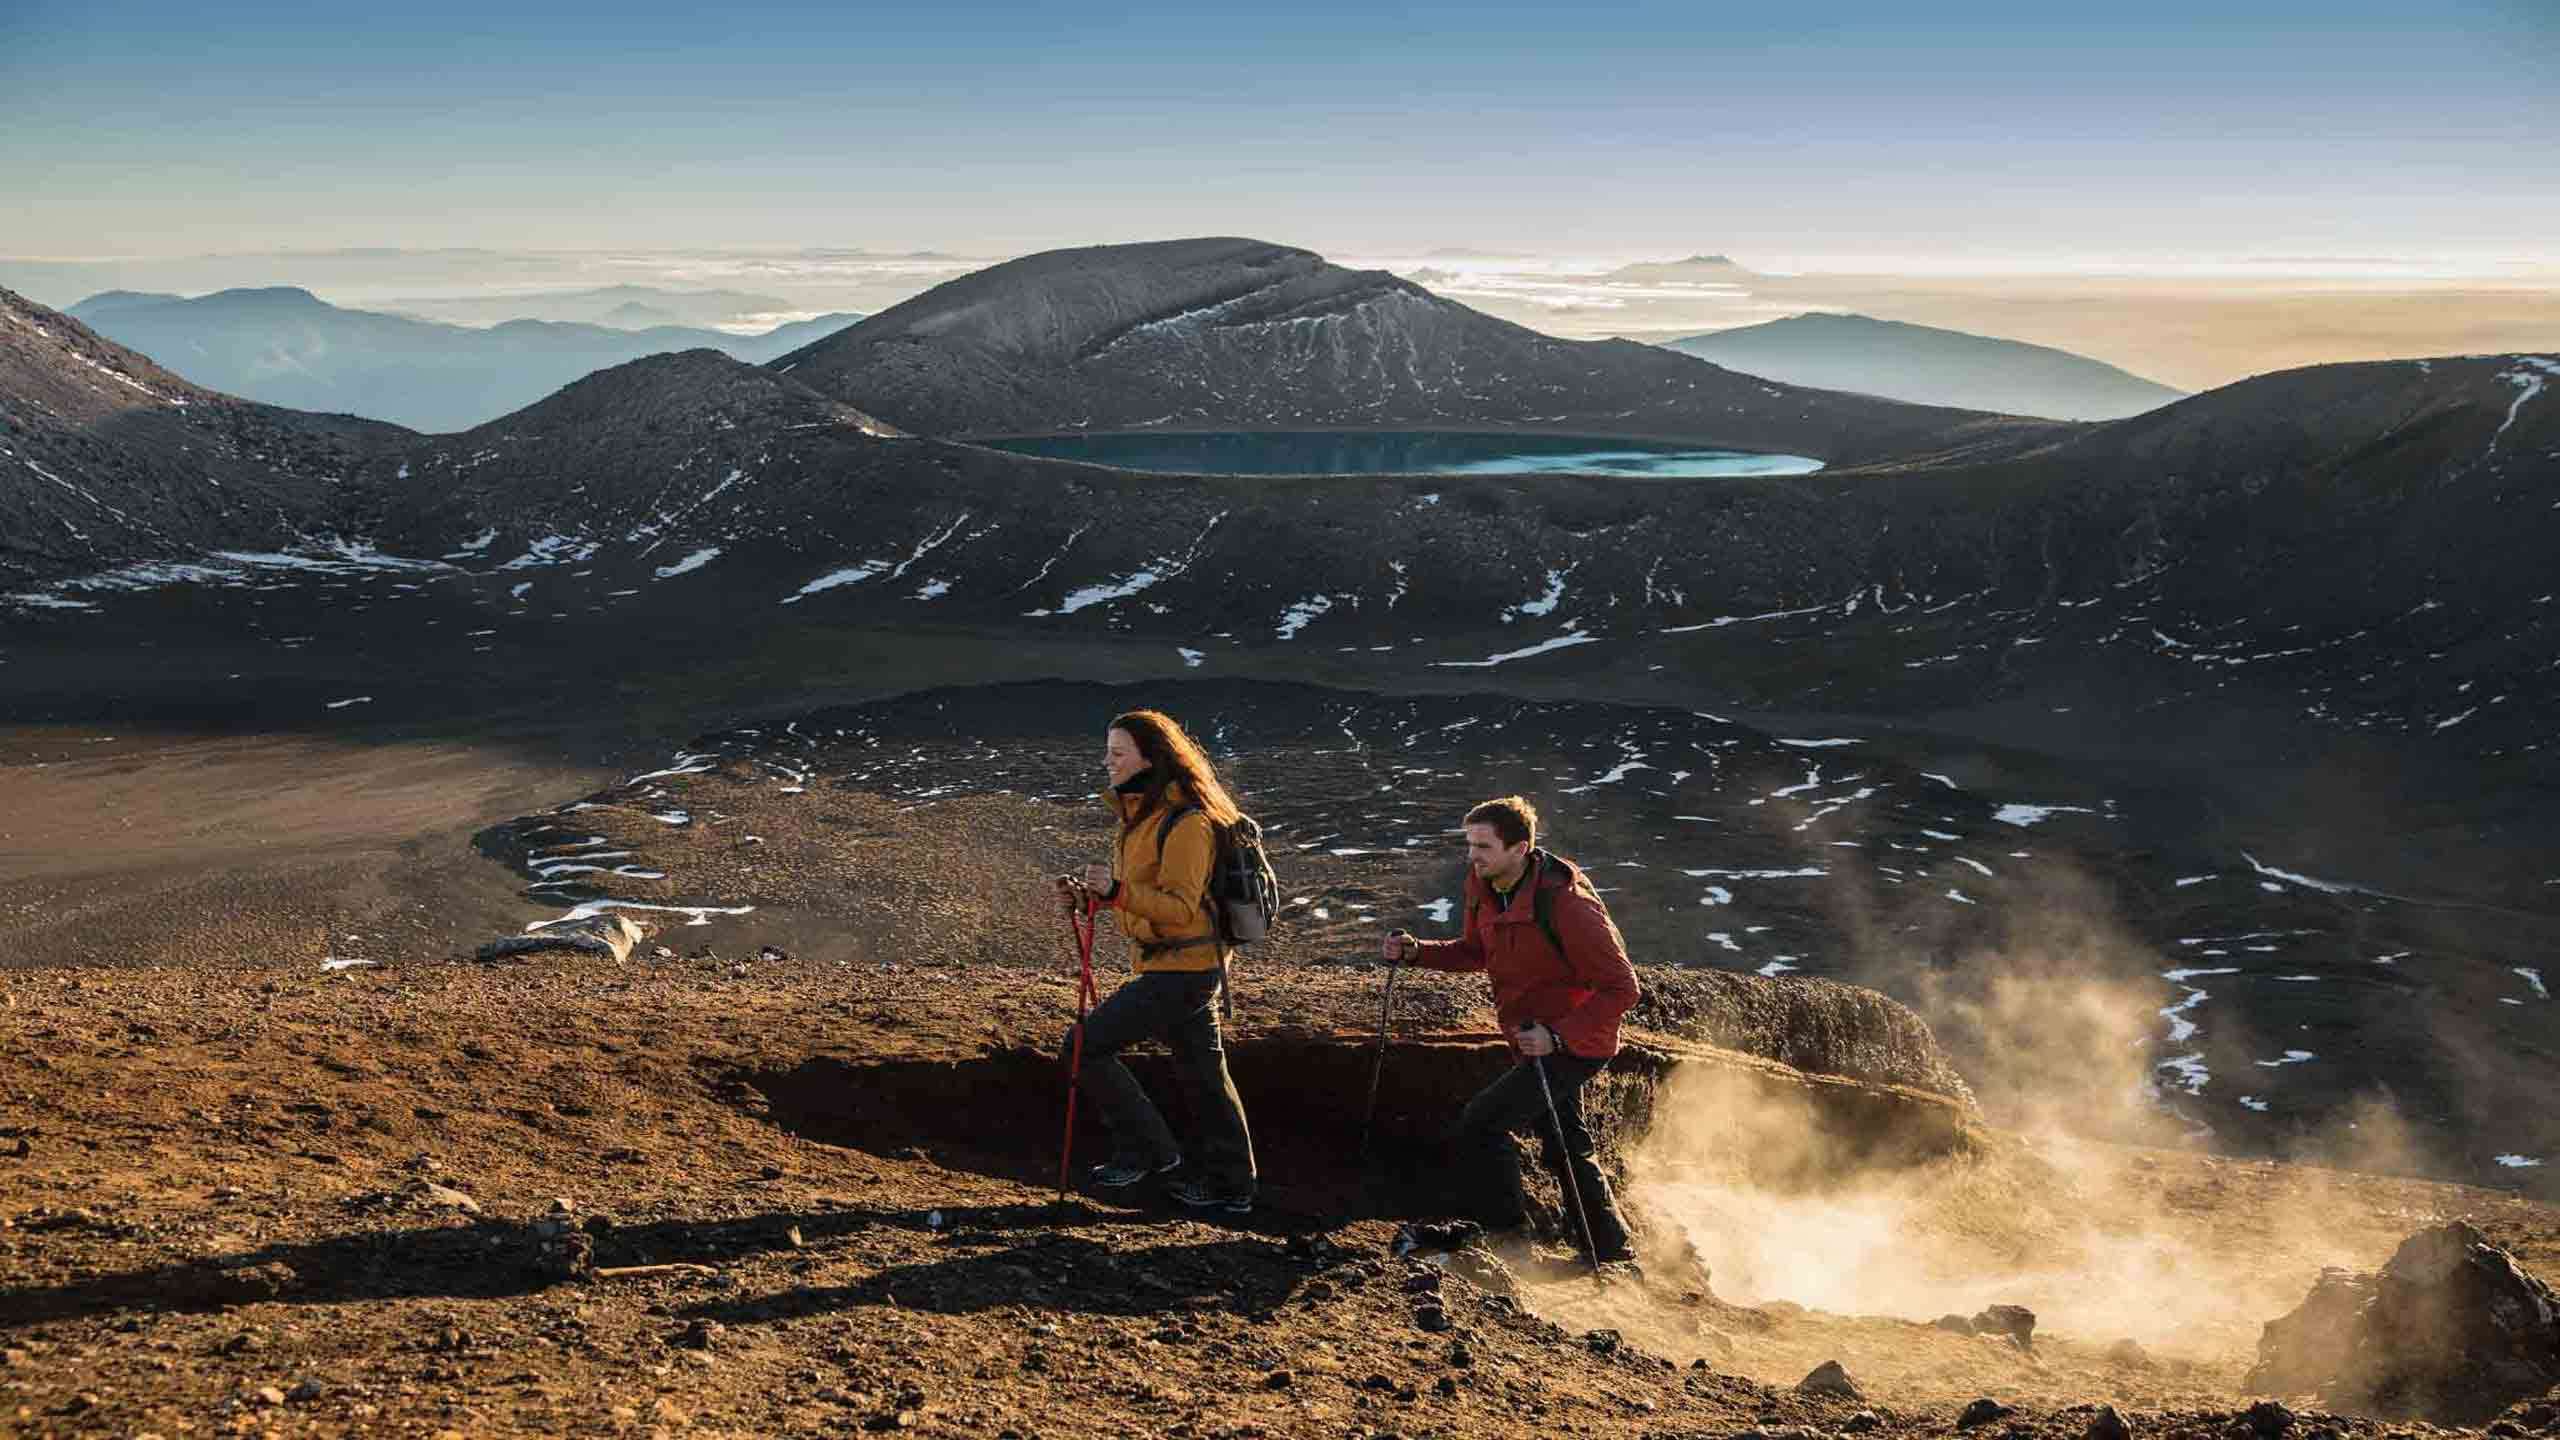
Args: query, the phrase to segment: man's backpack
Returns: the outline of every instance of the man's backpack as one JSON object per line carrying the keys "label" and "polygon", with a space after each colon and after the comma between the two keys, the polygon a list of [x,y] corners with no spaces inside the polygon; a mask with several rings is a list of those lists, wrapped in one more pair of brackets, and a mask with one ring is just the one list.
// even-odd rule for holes
{"label": "man's backpack", "polygon": [[[1553,919],[1553,907],[1547,887],[1533,882],[1531,900],[1533,918],[1559,957],[1570,960]],[[1561,867],[1569,885],[1578,873],[1570,862],[1541,851],[1542,864],[1554,864]]]}
{"label": "man's backpack", "polygon": [[[1265,938],[1276,918],[1279,906],[1277,880],[1263,849],[1260,827],[1250,816],[1241,816],[1232,827],[1211,823],[1215,844],[1205,901],[1222,942],[1231,945],[1247,945]],[[1175,826],[1183,817],[1201,811],[1195,803],[1173,809],[1161,823],[1157,839],[1159,855]]]}

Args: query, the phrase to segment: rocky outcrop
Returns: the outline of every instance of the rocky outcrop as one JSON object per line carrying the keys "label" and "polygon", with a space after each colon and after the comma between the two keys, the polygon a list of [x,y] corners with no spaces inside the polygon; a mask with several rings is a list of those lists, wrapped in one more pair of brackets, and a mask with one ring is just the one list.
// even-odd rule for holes
{"label": "rocky outcrop", "polygon": [[615,912],[547,924],[526,933],[503,937],[481,947],[475,958],[488,961],[548,953],[600,956],[619,962],[627,958],[632,947],[645,937],[645,931],[628,918]]}
{"label": "rocky outcrop", "polygon": [[1970,1109],[1975,1097],[1920,1015],[1901,1003],[1873,989],[1828,980],[1757,975],[1699,968],[1647,967],[1642,995],[1628,1018],[1634,1024],[1777,1060],[1801,1071],[1911,1087],[1953,1099]]}
{"label": "rocky outcrop", "polygon": [[2535,1396],[2560,1383],[2560,1304],[2552,1290],[2469,1224],[2458,1221],[2412,1235],[2376,1275],[2325,1270],[2302,1306],[2265,1326],[2249,1387],[2283,1393],[2315,1393],[2332,1408],[2385,1415],[2411,1415],[2454,1424],[2478,1424],[2518,1399]]}
{"label": "rocky outcrop", "polygon": [[1837,461],[2059,434],[2062,429],[1771,383],[1658,349],[1623,341],[1567,342],[1485,315],[1388,274],[1335,267],[1312,252],[1244,238],[1208,238],[1044,252],[957,279],[774,362],[774,368],[922,433],[952,435],[1150,428],[1523,427],[1611,435],[1670,435]]}

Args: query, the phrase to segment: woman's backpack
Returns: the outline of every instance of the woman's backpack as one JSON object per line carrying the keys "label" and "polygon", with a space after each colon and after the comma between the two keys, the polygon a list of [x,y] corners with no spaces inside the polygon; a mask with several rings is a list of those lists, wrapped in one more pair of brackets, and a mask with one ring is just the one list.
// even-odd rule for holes
{"label": "woman's backpack", "polygon": [[[1277,880],[1264,851],[1260,827],[1250,816],[1241,816],[1232,827],[1211,823],[1215,844],[1205,901],[1222,941],[1230,945],[1248,945],[1266,937],[1275,921],[1279,907]],[[1171,811],[1161,823],[1157,839],[1159,854],[1177,822],[1202,808],[1193,803]]]}

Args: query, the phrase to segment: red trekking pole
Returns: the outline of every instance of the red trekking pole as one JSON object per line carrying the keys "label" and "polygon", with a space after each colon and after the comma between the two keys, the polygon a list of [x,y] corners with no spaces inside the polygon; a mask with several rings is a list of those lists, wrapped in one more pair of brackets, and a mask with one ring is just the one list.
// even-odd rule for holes
{"label": "red trekking pole", "polygon": [[1079,910],[1069,909],[1067,917],[1077,947],[1079,964],[1078,1019],[1072,1044],[1058,1187],[1058,1203],[1065,1204],[1068,1191],[1085,1025],[1089,1012],[1097,997],[1092,967],[1092,954],[1095,942],[1095,901],[1088,891]]}

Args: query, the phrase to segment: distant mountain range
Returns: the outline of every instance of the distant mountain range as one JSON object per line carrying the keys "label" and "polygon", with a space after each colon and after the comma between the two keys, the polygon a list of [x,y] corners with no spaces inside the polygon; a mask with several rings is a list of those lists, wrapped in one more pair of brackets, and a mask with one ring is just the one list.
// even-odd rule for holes
{"label": "distant mountain range", "polygon": [[1793,384],[1860,393],[1913,402],[2071,420],[2110,420],[2138,414],[2184,397],[2184,392],[2143,379],[2102,362],[2045,346],[1851,314],[1808,313],[1775,321],[1669,341],[1667,347],[1731,369]]}
{"label": "distant mountain range", "polygon": [[1755,273],[1723,254],[1700,254],[1673,261],[1635,263],[1618,267],[1602,276],[1605,280],[1625,282],[1710,282],[1751,278]]}
{"label": "distant mountain range", "polygon": [[717,329],[795,309],[788,299],[768,294],[724,289],[682,290],[635,284],[617,284],[577,290],[523,291],[488,295],[394,298],[374,307],[383,311],[457,324],[490,325],[521,319],[602,325],[630,329],[669,324]]}
{"label": "distant mountain range", "polygon": [[[849,314],[823,316],[747,336],[671,324],[624,330],[606,324],[513,320],[483,329],[334,306],[297,287],[228,290],[194,298],[130,291],[107,291],[76,304],[67,312],[109,339],[179,365],[202,385],[252,400],[301,410],[356,415],[426,431],[460,430],[518,409],[589,373],[654,354],[708,347],[753,364],[787,352],[859,319]],[[683,303],[680,293],[614,286],[579,302],[599,315],[644,320],[653,313],[649,297]]]}

